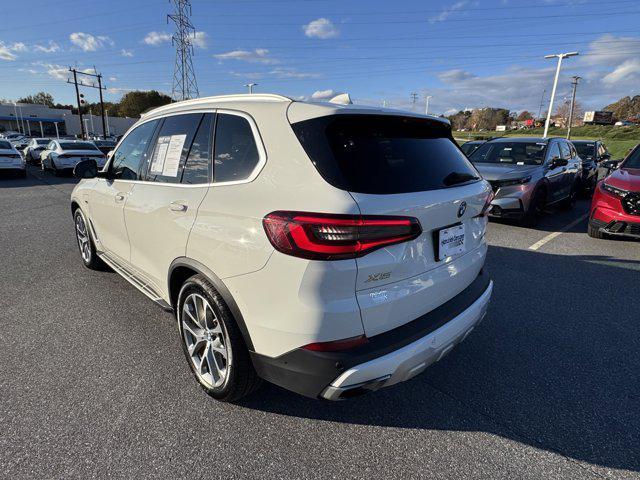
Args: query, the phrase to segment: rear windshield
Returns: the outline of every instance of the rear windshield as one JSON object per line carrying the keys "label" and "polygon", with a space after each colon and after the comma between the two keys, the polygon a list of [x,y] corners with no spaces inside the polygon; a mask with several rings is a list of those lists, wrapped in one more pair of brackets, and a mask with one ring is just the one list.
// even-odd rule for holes
{"label": "rear windshield", "polygon": [[13,148],[10,142],[4,141],[0,141],[0,149],[13,149]]}
{"label": "rear windshield", "polygon": [[373,194],[392,194],[422,191],[449,187],[479,180],[479,174],[451,139],[449,127],[439,121],[407,117],[380,115],[349,115],[345,114],[316,118],[292,124],[293,129],[309,157],[324,179],[337,188],[353,192]]}
{"label": "rear windshield", "polygon": [[546,143],[526,142],[487,142],[480,147],[472,154],[470,158],[473,163],[489,163],[519,165],[540,165],[544,162],[546,147]]}
{"label": "rear windshield", "polygon": [[48,139],[36,139],[37,146],[38,145],[46,145],[51,141]]}
{"label": "rear windshield", "polygon": [[595,143],[573,142],[574,145],[577,151],[579,156],[584,159],[589,159],[594,157],[595,153],[596,147]]}
{"label": "rear windshield", "polygon": [[97,150],[97,147],[93,143],[87,142],[61,142],[60,145],[63,150]]}
{"label": "rear windshield", "polygon": [[469,156],[476,150],[481,146],[481,143],[475,143],[467,142],[460,146],[461,150],[468,156]]}

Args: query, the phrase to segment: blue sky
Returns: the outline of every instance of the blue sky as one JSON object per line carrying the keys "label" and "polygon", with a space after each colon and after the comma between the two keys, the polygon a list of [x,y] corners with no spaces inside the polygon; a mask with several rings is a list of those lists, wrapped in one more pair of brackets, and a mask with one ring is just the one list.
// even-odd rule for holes
{"label": "blue sky", "polygon": [[[192,21],[196,29],[194,62],[201,96],[247,91],[242,84],[257,81],[256,91],[281,93],[295,97],[320,98],[346,91],[359,103],[388,105],[403,108],[411,107],[410,93],[417,92],[421,106],[425,95],[431,95],[431,113],[448,113],[457,109],[492,106],[537,112],[544,89],[548,100],[556,62],[542,59],[545,54],[578,50],[582,55],[565,61],[557,97],[561,100],[569,95],[571,75],[582,76],[577,98],[586,109],[598,108],[625,95],[640,94],[640,2],[636,0],[436,0],[430,1],[263,0],[192,0]],[[34,0],[27,2],[6,2],[0,34],[0,98],[12,99],[42,90],[52,93],[58,102],[73,103],[75,90],[66,83],[68,65],[84,69],[95,67],[105,76],[108,100],[115,100],[131,89],[156,89],[170,94],[174,55],[170,40],[173,26],[165,21],[172,4],[163,0],[56,1]],[[87,98],[97,97],[96,90],[86,89]]]}

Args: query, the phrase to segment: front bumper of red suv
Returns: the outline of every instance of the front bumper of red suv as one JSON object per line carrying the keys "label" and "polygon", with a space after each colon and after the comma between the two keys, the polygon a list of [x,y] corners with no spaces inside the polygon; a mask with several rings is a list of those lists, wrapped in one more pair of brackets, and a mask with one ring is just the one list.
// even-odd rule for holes
{"label": "front bumper of red suv", "polygon": [[[590,222],[591,226],[599,229],[606,234],[640,238],[640,215],[628,213],[629,207],[623,207],[623,199],[604,190],[601,182],[595,190],[592,202],[590,217]],[[635,191],[632,195],[639,195]]]}

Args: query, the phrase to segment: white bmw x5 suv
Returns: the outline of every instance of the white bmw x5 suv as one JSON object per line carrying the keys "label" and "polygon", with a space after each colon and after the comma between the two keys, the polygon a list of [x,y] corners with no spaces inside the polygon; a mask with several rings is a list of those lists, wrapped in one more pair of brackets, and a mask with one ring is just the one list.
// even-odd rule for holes
{"label": "white bmw x5 suv", "polygon": [[72,193],[71,204],[82,261],[93,270],[108,265],[158,304],[175,313],[186,360],[199,384],[215,399],[233,401],[255,390],[263,379],[307,396],[337,401],[410,379],[441,358],[468,335],[485,314],[493,286],[483,269],[487,248],[484,238],[492,191],[453,141],[449,124],[443,119],[396,111],[330,103],[307,103],[276,95],[253,94],[203,98],[163,106],[148,113],[123,137],[101,172],[91,160],[79,163],[74,173],[82,179]]}

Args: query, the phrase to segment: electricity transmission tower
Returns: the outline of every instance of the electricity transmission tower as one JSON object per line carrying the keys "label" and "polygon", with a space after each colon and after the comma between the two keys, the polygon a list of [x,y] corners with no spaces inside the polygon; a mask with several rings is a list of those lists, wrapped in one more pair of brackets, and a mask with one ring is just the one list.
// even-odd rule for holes
{"label": "electricity transmission tower", "polygon": [[167,16],[167,23],[170,20],[174,22],[176,26],[176,30],[172,37],[172,43],[176,48],[176,54],[172,90],[172,97],[175,101],[197,98],[199,95],[192,58],[193,54],[193,40],[195,36],[195,29],[190,19],[191,13],[191,5],[190,0],[171,0],[174,6],[174,13]]}

